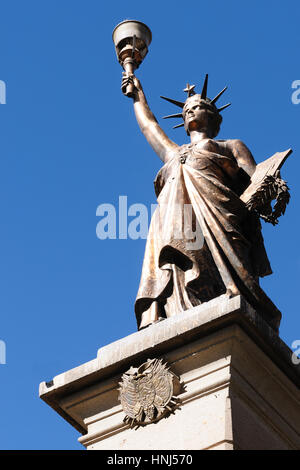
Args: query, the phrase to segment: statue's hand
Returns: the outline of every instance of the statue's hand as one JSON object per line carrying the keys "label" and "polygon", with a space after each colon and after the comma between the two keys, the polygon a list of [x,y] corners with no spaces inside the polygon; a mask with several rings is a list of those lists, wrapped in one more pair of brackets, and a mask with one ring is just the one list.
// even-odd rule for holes
{"label": "statue's hand", "polygon": [[136,97],[139,91],[142,91],[142,87],[140,81],[134,76],[136,75],[129,75],[125,72],[123,72],[122,75],[122,80],[121,89],[124,95],[130,97]]}

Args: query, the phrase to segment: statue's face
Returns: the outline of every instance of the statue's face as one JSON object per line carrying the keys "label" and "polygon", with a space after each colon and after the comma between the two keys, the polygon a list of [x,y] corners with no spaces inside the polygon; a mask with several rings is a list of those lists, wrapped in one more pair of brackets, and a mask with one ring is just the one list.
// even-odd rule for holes
{"label": "statue's face", "polygon": [[197,130],[201,130],[201,128],[207,128],[211,122],[211,118],[214,113],[214,111],[207,101],[201,99],[198,94],[188,99],[183,109],[183,116],[186,130],[190,131]]}

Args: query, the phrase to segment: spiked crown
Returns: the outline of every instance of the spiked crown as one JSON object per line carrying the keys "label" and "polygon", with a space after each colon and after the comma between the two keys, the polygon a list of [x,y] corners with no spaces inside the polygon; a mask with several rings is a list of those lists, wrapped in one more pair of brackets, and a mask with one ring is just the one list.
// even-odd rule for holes
{"label": "spiked crown", "polygon": [[[189,85],[188,83],[186,87],[183,91],[187,93],[187,98],[185,102],[178,101],[164,96],[161,96],[163,99],[181,108],[182,112],[180,113],[164,116],[163,119],[176,118],[180,118],[184,119],[184,113],[186,105],[189,103],[191,98],[194,100],[204,101],[219,117],[219,126],[222,120],[221,116],[219,113],[231,105],[231,102],[219,108],[215,105],[217,101],[223,94],[227,90],[227,86],[222,90],[211,100],[207,97],[208,75],[206,74],[201,94],[196,94],[194,90],[196,85]],[[173,127],[174,129],[177,128],[185,126],[184,122]]]}

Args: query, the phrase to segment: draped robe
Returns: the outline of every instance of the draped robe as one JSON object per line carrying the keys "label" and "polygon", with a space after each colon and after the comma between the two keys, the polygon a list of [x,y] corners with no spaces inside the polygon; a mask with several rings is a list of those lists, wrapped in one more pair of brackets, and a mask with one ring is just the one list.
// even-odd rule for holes
{"label": "draped robe", "polygon": [[172,316],[223,294],[231,296],[242,294],[262,315],[273,328],[278,330],[281,314],[259,286],[259,278],[272,273],[264,246],[259,217],[249,211],[236,190],[236,182],[232,175],[238,175],[239,169],[236,159],[230,155],[224,155],[189,144],[179,147],[176,155],[163,166],[156,177],[155,184],[158,205],[152,217],[147,240],[140,284],[135,305],[138,327],[142,328],[163,318]]}

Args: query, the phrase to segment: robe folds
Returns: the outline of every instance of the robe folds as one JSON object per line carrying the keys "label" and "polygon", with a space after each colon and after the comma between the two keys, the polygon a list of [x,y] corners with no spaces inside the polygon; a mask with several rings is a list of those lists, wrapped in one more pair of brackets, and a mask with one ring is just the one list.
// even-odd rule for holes
{"label": "robe folds", "polygon": [[159,172],[154,183],[158,205],[152,217],[147,240],[140,284],[135,305],[138,327],[142,328],[163,318],[172,316],[223,294],[231,296],[242,294],[263,316],[276,331],[280,323],[281,314],[259,285],[259,278],[272,273],[271,268],[264,246],[260,222],[257,215],[249,211],[236,190],[236,182],[232,176],[238,173],[239,169],[236,159],[232,156],[224,156],[190,144],[179,147],[177,154],[164,165]]}

